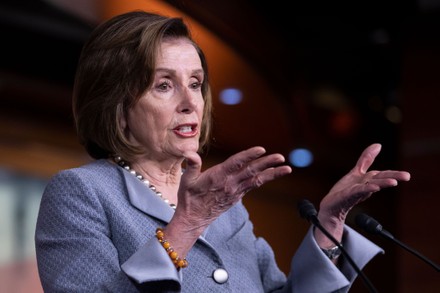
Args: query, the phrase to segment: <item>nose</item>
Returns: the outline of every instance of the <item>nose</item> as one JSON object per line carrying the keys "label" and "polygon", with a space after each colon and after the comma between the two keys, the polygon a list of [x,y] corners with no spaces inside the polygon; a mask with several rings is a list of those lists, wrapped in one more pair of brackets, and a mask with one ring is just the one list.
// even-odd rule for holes
{"label": "nose", "polygon": [[181,91],[181,97],[180,102],[178,107],[178,111],[182,113],[191,113],[195,110],[196,106],[196,102],[197,96],[196,98],[196,93],[187,88],[183,88]]}

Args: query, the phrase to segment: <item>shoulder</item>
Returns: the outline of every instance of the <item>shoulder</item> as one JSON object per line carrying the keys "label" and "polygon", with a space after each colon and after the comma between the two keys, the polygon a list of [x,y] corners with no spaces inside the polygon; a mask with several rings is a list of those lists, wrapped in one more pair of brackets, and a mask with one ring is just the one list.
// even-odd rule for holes
{"label": "shoulder", "polygon": [[73,168],[62,170],[57,173],[53,175],[50,181],[54,181],[59,180],[65,178],[81,178],[85,180],[96,180],[105,178],[116,177],[118,176],[118,166],[111,163],[104,159],[99,159],[101,160],[96,160],[81,166]]}
{"label": "shoulder", "polygon": [[65,176],[70,174],[83,175],[93,176],[109,174],[114,172],[118,169],[117,166],[104,159],[98,159],[100,160],[95,160],[81,166],[76,167],[68,169],[62,170],[55,174],[54,177],[61,176]]}
{"label": "shoulder", "polygon": [[62,170],[51,177],[47,185],[46,190],[56,190],[59,192],[75,189],[79,190],[90,189],[105,189],[115,185],[119,186],[121,183],[121,174],[117,165],[111,163],[106,160],[103,159],[97,160],[78,167]]}

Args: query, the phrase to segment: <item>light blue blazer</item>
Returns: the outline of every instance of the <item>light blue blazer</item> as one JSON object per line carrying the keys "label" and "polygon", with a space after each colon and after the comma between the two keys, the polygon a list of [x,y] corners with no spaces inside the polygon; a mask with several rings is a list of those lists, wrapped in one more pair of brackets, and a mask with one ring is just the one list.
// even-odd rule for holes
{"label": "light blue blazer", "polygon": [[[45,293],[58,292],[181,292],[194,293],[217,292],[249,293],[270,292],[347,292],[357,275],[348,263],[343,263],[339,269],[324,255],[317,245],[310,229],[292,260],[291,273],[287,276],[278,268],[271,248],[265,240],[254,235],[248,213],[242,203],[237,204],[211,224],[189,252],[187,258],[189,264],[187,268],[177,271],[164,250],[155,237],[156,227],[165,227],[175,212],[147,187],[127,171],[105,160],[98,160],[81,167],[59,172],[49,181],[42,198],[36,228],[35,241],[39,275]],[[345,230],[344,246],[359,267],[364,267],[376,254],[383,252],[380,248],[347,226]],[[228,280],[223,283],[217,283],[212,274],[220,267],[228,272]]]}

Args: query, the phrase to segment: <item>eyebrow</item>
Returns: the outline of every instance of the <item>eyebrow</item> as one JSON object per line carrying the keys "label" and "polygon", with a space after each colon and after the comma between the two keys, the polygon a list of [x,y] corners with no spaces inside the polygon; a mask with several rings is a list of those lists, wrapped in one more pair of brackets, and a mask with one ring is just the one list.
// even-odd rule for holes
{"label": "eyebrow", "polygon": [[[164,68],[159,67],[161,68],[156,68],[155,72],[164,72],[169,73],[173,75],[175,75],[176,71],[174,69]],[[204,70],[202,69],[195,69],[197,70],[193,70],[192,73],[194,75],[200,75],[200,74],[204,75]]]}

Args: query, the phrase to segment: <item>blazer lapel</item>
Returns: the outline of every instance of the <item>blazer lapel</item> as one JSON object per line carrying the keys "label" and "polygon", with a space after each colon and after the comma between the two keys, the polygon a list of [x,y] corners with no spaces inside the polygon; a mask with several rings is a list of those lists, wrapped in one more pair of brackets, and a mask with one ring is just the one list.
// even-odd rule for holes
{"label": "blazer lapel", "polygon": [[[168,223],[171,219],[174,214],[174,209],[172,208],[159,197],[148,187],[138,179],[130,173],[124,169],[119,168],[122,173],[127,188],[128,196],[130,203],[141,211],[149,215],[159,219]],[[208,226],[199,238],[203,242],[212,247],[209,243],[205,238],[209,228]]]}
{"label": "blazer lapel", "polygon": [[129,172],[123,169],[121,169],[126,185],[128,194],[128,198],[131,204],[143,212],[166,222],[170,221],[174,213],[174,209],[173,209],[159,197],[147,186]]}

